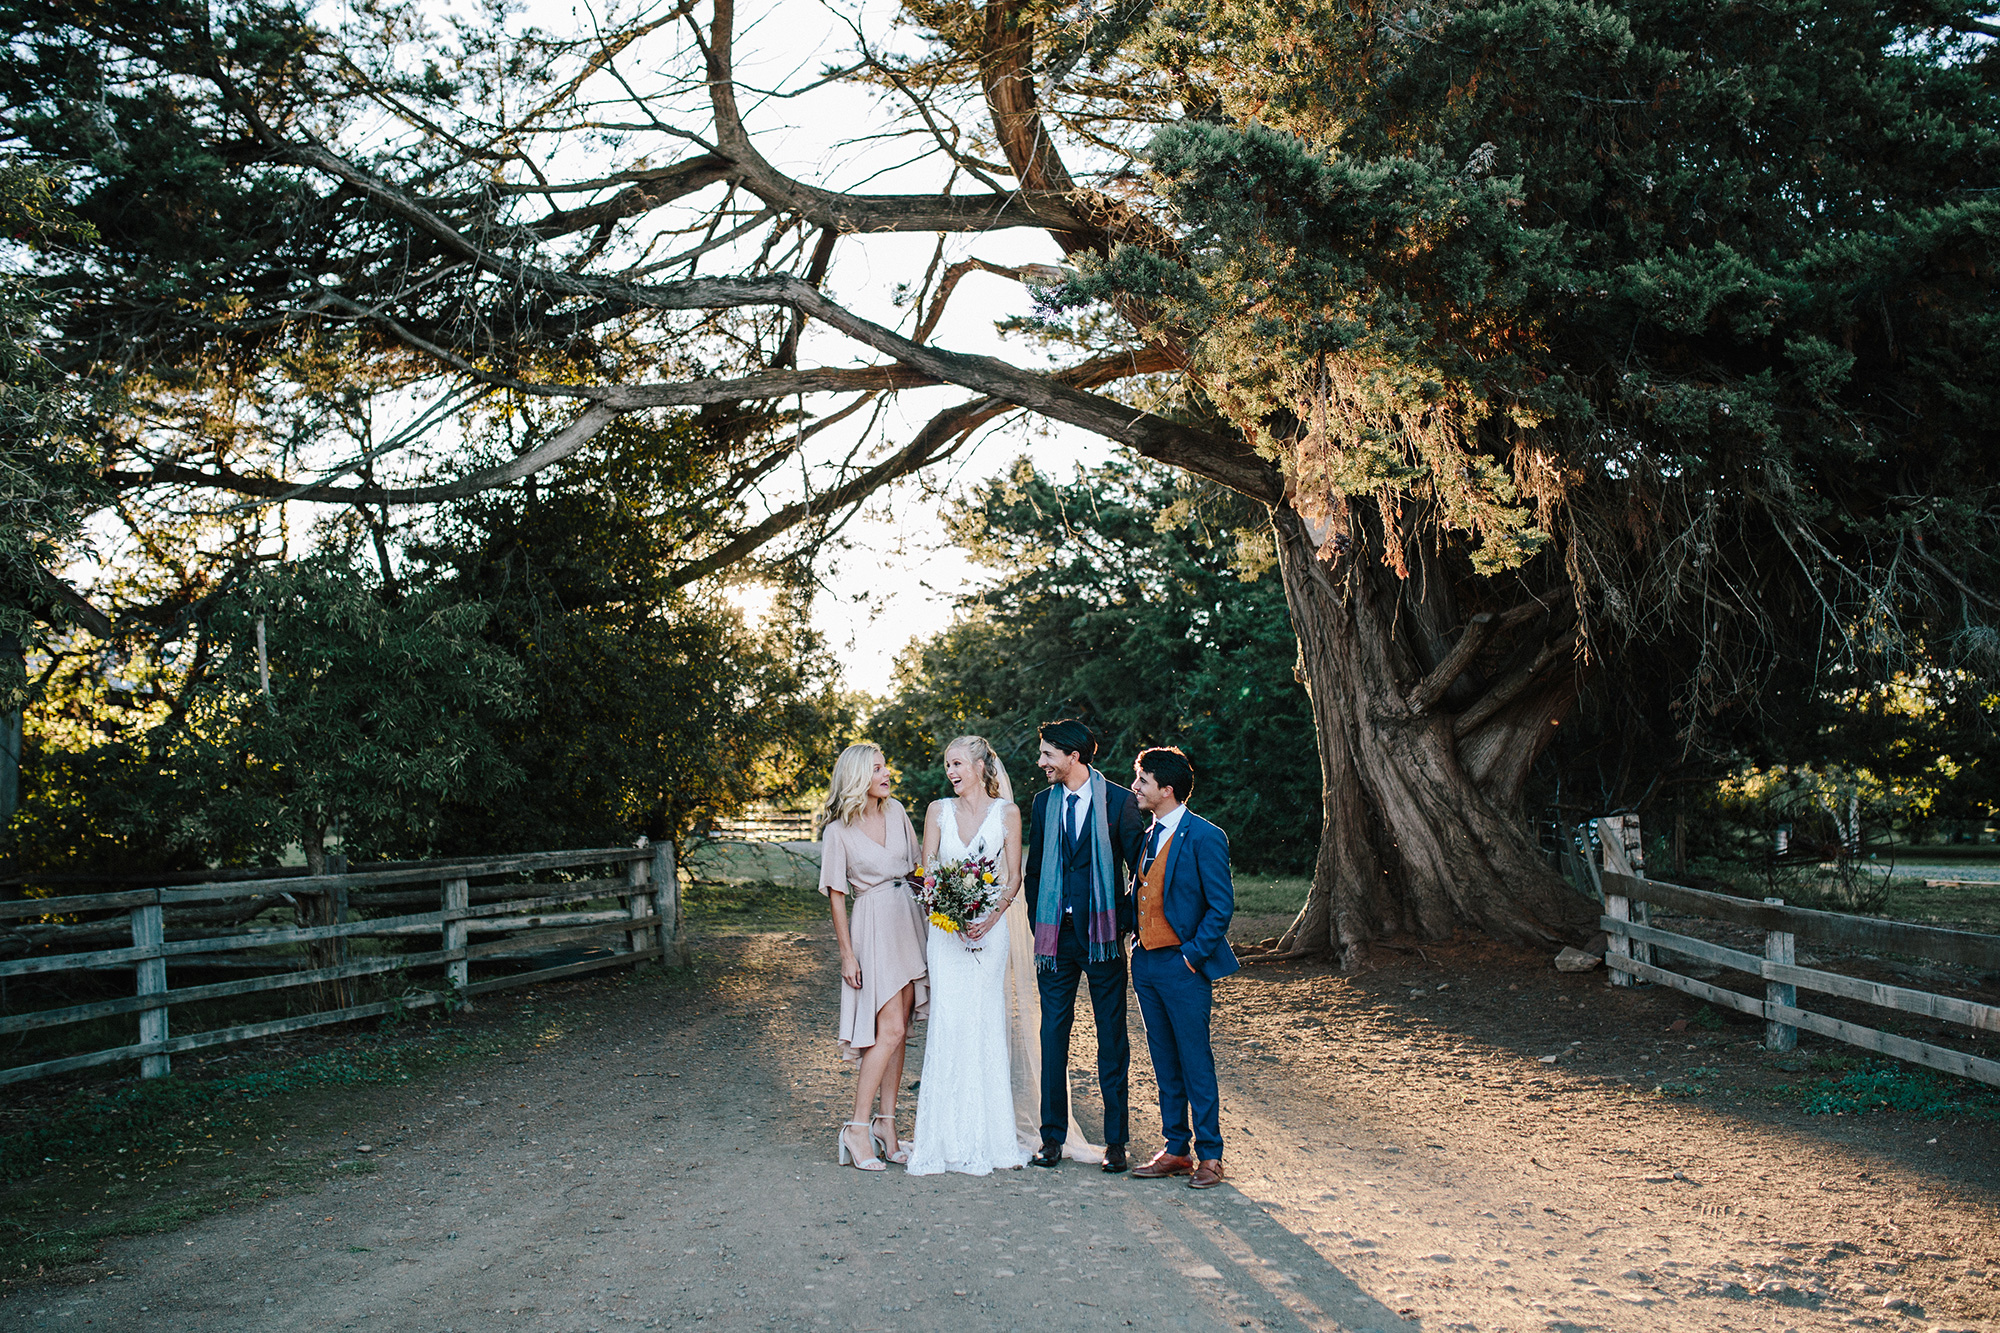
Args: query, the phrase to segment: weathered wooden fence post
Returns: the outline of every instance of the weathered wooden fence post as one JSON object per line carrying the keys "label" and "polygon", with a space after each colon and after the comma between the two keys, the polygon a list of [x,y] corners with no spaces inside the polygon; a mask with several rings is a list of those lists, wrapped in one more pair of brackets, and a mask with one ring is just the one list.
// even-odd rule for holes
{"label": "weathered wooden fence post", "polygon": [[[468,937],[468,925],[461,914],[469,905],[469,880],[461,877],[442,880],[442,917],[441,947],[448,951],[465,949]],[[447,978],[465,1007],[470,1009],[470,1001],[465,991],[469,983],[469,962],[461,956],[447,964]]]}
{"label": "weathered wooden fence post", "polygon": [[615,937],[618,951],[633,952],[643,948],[642,936],[652,931],[653,923],[645,921],[652,911],[652,901],[647,886],[650,859],[633,858],[626,863],[627,891],[625,898],[627,914],[633,921],[633,929]]}
{"label": "weathered wooden fence post", "polygon": [[[1640,880],[1644,880],[1644,862],[1638,815],[1627,815],[1599,818],[1597,822],[1604,866],[1607,871]],[[1617,914],[1617,918],[1651,926],[1650,902],[1639,900],[1634,911],[1629,899],[1620,899],[1627,903],[1627,914]],[[1626,947],[1618,952],[1629,954],[1635,961],[1652,965],[1654,961],[1651,944],[1641,941],[1626,941]],[[1624,984],[1633,984],[1628,974]]]}
{"label": "weathered wooden fence post", "polygon": [[663,967],[685,967],[688,962],[686,947],[681,931],[681,903],[675,846],[670,840],[655,844],[651,873]]}
{"label": "weathered wooden fence post", "polygon": [[[1795,933],[1775,930],[1766,932],[1765,957],[1768,961],[1795,966]],[[1773,1051],[1791,1051],[1797,1047],[1798,1029],[1767,1016],[1764,1048]],[[1797,988],[1792,984],[1766,981],[1766,1004],[1797,1008]],[[1763,900],[1767,905],[1782,906],[1785,901],[1779,897],[1768,897]]]}
{"label": "weathered wooden fence post", "polygon": [[[348,886],[341,882],[330,891],[330,913],[333,925],[347,923],[350,907]],[[352,977],[340,977],[335,980],[336,1007],[344,1008],[354,1005],[356,996],[356,983]],[[349,944],[345,935],[329,940],[332,965],[343,966],[349,961]],[[334,858],[339,867],[338,874],[346,874],[346,859],[344,853]]]}
{"label": "weathered wooden fence post", "polygon": [[[1623,883],[1606,880],[1604,884],[1604,915],[1616,922],[1630,922],[1629,899],[1622,893]],[[1607,937],[1607,954],[1630,958],[1632,951],[1630,938],[1622,933],[1612,932]],[[1612,985],[1628,987],[1634,984],[1633,974],[1610,966],[1609,979]]]}
{"label": "weathered wooden fence post", "polygon": [[[131,929],[134,948],[157,950],[164,942],[163,908],[156,899],[154,903],[134,907],[131,911]],[[152,995],[163,996],[168,990],[165,959],[155,954],[136,963],[136,994],[141,997]],[[165,1042],[169,1034],[169,1010],[163,998],[159,1004],[139,1011],[138,1040],[142,1043]],[[141,1056],[141,1078],[153,1078],[168,1075],[171,1070],[171,1055],[164,1053]]]}

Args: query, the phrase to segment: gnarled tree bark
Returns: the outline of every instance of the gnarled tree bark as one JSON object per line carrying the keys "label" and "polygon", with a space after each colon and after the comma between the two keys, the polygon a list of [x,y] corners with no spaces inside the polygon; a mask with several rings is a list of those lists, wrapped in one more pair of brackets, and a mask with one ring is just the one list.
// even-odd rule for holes
{"label": "gnarled tree bark", "polygon": [[[1372,500],[1337,500],[1325,517],[1309,518],[1289,498],[1271,508],[1279,563],[1300,648],[1299,676],[1310,697],[1319,742],[1324,810],[1321,843],[1308,902],[1275,949],[1280,957],[1333,951],[1348,969],[1364,960],[1370,942],[1401,934],[1444,939],[1463,926],[1517,941],[1551,943],[1584,930],[1595,913],[1549,868],[1520,809],[1522,787],[1533,761],[1574,706],[1584,679],[1573,615],[1563,599],[1471,622],[1456,615],[1444,561],[1429,541],[1404,545],[1405,575],[1388,568],[1380,507]],[[1487,635],[1496,623],[1510,624],[1491,652],[1452,653],[1454,635]],[[1466,668],[1452,680],[1435,680],[1445,664]]]}

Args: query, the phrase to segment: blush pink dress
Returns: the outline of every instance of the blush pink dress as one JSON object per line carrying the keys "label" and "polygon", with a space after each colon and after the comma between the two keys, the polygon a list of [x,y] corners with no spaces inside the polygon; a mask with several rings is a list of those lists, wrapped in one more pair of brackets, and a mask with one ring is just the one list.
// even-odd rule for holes
{"label": "blush pink dress", "polygon": [[907,984],[915,982],[915,1019],[926,1018],[929,1004],[926,953],[926,920],[903,879],[915,866],[920,846],[908,815],[897,800],[886,801],[886,845],[879,845],[856,825],[833,822],[822,832],[820,892],[842,891],[850,897],[850,938],[863,978],[858,990],[841,981],[839,1041],[842,1058],[854,1061],[875,1042],[878,1010]]}

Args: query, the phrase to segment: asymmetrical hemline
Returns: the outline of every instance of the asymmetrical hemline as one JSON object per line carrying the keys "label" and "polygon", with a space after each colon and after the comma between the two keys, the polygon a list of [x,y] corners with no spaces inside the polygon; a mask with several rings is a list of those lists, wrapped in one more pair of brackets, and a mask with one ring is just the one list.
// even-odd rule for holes
{"label": "asymmetrical hemline", "polygon": [[887,833],[885,844],[878,844],[856,827],[836,822],[827,826],[822,834],[820,892],[846,892],[850,903],[849,935],[863,978],[858,990],[841,981],[839,1044],[842,1059],[853,1061],[876,1042],[877,1014],[904,986],[915,982],[914,1021],[928,1017],[929,997],[925,934],[928,925],[904,880],[916,863],[919,842],[904,807],[893,799],[885,802]]}

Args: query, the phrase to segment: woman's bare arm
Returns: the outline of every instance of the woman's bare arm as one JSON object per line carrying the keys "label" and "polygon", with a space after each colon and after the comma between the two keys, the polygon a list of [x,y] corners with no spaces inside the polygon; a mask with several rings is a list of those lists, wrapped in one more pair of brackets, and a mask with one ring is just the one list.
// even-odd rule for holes
{"label": "woman's bare arm", "polygon": [[921,864],[927,868],[934,863],[941,841],[942,801],[933,801],[927,808],[922,844]]}
{"label": "woman's bare arm", "polygon": [[1003,814],[1004,844],[1002,863],[1003,882],[1008,886],[1007,902],[1023,890],[1022,869],[1022,816],[1018,806],[1010,801]]}
{"label": "woman's bare arm", "polygon": [[848,895],[839,889],[830,889],[825,897],[834,910],[834,939],[840,940],[840,979],[858,991],[862,988],[862,962],[854,956],[854,939],[848,935]]}

